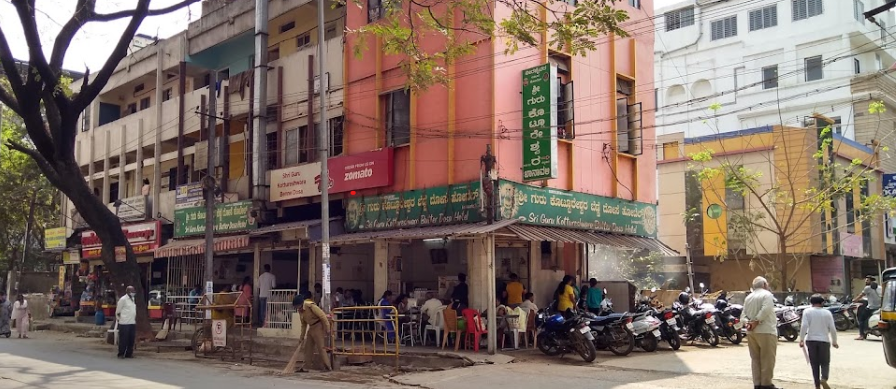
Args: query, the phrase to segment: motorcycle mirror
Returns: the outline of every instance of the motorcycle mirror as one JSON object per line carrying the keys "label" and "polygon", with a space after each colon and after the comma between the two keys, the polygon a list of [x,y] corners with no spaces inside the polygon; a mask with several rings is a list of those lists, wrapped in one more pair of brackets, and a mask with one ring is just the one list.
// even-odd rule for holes
{"label": "motorcycle mirror", "polygon": [[691,291],[690,287],[686,287],[685,289],[685,293],[690,293]]}
{"label": "motorcycle mirror", "polygon": [[604,287],[602,291],[605,296],[608,294],[608,290],[605,288]]}

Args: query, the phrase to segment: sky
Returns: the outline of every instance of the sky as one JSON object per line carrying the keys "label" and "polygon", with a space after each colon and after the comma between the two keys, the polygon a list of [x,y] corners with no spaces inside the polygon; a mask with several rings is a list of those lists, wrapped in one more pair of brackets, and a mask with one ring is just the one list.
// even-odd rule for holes
{"label": "sky", "polygon": [[[67,53],[64,63],[64,69],[82,72],[88,67],[94,72],[99,71],[130,19],[122,19],[118,21],[86,24],[75,37]],[[55,37],[74,12],[75,0],[36,0],[37,7],[36,18],[42,44],[47,55],[52,49]],[[190,21],[198,20],[202,6],[197,2],[190,7],[167,15],[146,18],[137,33],[166,38],[185,30]],[[28,60],[28,48],[23,35],[20,21],[10,0],[0,0],[0,23],[15,57],[24,60]],[[97,13],[105,13],[134,8],[137,0],[98,0],[97,5]],[[180,2],[182,0],[151,0],[150,9],[160,8]]]}

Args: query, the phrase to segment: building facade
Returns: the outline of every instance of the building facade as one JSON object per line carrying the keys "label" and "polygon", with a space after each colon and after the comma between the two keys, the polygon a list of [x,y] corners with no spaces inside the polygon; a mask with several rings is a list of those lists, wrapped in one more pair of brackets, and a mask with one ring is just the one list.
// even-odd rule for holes
{"label": "building facade", "polygon": [[[256,279],[265,264],[270,264],[279,284],[268,304],[266,330],[289,329],[288,304],[295,292],[327,279],[335,287],[360,291],[363,301],[372,301],[386,290],[418,296],[426,290],[449,296],[460,272],[469,275],[469,305],[480,310],[490,307],[511,273],[518,274],[540,305],[546,305],[563,275],[590,278],[589,261],[621,260],[650,252],[676,254],[656,239],[656,158],[647,148],[654,137],[653,96],[637,92],[653,85],[653,34],[602,38],[593,54],[579,58],[549,49],[545,41],[509,55],[502,39],[477,40],[475,52],[449,66],[449,85],[409,91],[397,57],[386,55],[373,43],[357,57],[352,53],[358,36],[343,33],[374,22],[378,3],[327,10],[326,68],[308,75],[317,47],[314,1],[277,1],[269,5],[265,104],[260,105],[259,69],[254,71],[258,41],[253,44],[255,7],[249,2],[204,2],[203,17],[182,34],[146,47],[124,62],[85,119],[85,130],[77,139],[77,156],[88,183],[124,218],[123,210],[135,209],[134,220],[160,220],[165,238],[145,252],[152,269],[149,280],[178,299],[202,280],[204,221],[199,180],[213,173],[220,190],[221,204],[216,206],[215,287],[235,283],[246,275]],[[315,95],[328,93],[330,220],[321,221],[319,147],[315,135],[320,122]],[[635,29],[651,23],[652,1],[618,3],[632,18],[622,28]],[[214,166],[207,166],[208,116],[203,108],[214,97],[214,127],[223,140]],[[328,249],[320,243],[320,224],[329,222],[333,232]],[[501,5],[494,12],[496,19],[510,14]],[[330,257],[330,267],[323,266],[324,249]]]}

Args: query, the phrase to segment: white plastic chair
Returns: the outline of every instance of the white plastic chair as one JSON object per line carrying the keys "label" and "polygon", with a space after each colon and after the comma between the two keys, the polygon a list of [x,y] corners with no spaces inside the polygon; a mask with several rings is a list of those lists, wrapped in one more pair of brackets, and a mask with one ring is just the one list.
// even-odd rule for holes
{"label": "white plastic chair", "polygon": [[426,340],[430,331],[432,331],[435,333],[436,347],[442,338],[441,333],[444,327],[444,311],[447,307],[446,305],[442,307],[438,308],[435,314],[435,325],[427,324],[425,327],[423,340],[422,342],[425,347],[426,343]]}

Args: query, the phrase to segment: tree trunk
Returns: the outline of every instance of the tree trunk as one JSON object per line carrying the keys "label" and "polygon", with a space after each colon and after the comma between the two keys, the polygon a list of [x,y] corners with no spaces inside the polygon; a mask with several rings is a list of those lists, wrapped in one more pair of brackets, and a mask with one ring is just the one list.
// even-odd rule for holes
{"label": "tree trunk", "polygon": [[783,237],[779,235],[779,246],[778,261],[780,268],[780,282],[779,286],[781,291],[786,291],[788,282],[787,281],[787,246],[785,241]]}
{"label": "tree trunk", "polygon": [[[101,259],[111,275],[113,287],[118,296],[124,296],[127,286],[134,286],[136,293],[137,316],[136,320],[138,339],[152,339],[152,329],[149,322],[146,292],[143,287],[140,270],[131,247],[124,233],[119,219],[100,199],[94,195],[84,180],[77,164],[70,164],[60,163],[53,167],[58,171],[59,182],[57,186],[72,202],[80,214],[102,242],[102,250]],[[126,247],[127,259],[123,262],[115,262],[115,247]]]}

